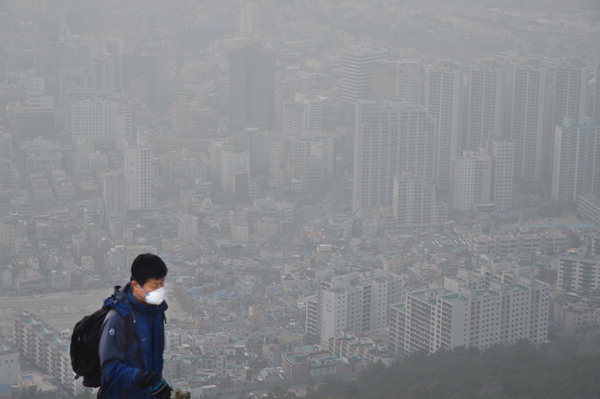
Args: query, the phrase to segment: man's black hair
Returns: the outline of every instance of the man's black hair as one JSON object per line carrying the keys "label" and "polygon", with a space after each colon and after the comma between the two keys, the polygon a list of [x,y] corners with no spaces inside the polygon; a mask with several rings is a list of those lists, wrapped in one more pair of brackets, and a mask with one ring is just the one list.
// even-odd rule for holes
{"label": "man's black hair", "polygon": [[150,253],[145,253],[137,256],[132,263],[131,268],[131,280],[137,281],[140,285],[144,285],[150,278],[159,279],[166,277],[168,270],[166,265],[162,259],[158,256]]}

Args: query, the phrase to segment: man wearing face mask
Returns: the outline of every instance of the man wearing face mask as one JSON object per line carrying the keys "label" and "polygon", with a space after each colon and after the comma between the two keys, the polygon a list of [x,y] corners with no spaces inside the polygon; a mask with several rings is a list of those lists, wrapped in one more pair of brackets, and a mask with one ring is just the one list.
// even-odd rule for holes
{"label": "man wearing face mask", "polygon": [[165,311],[168,307],[165,301],[165,291],[164,284],[167,273],[167,267],[161,258],[152,254],[140,254],[132,263],[130,281],[121,291],[105,300],[104,305],[111,308],[103,323],[99,347],[99,355],[102,372],[100,398],[148,399],[152,398],[165,399],[171,398],[172,389],[162,377],[163,365]]}

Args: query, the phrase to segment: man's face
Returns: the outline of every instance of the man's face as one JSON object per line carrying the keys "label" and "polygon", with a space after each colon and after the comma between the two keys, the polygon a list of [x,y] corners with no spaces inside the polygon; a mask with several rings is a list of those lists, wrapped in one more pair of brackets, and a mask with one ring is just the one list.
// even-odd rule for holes
{"label": "man's face", "polygon": [[136,281],[132,281],[131,287],[132,286],[137,297],[141,299],[145,298],[147,294],[164,286],[165,278],[158,279],[154,278],[149,278],[142,286]]}

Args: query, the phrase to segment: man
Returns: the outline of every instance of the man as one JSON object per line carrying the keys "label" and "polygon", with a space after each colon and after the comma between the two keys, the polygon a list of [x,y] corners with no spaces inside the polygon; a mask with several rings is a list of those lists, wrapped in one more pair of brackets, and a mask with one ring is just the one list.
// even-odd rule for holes
{"label": "man", "polygon": [[169,308],[164,300],[164,284],[167,273],[167,267],[161,258],[152,254],[141,254],[135,258],[131,266],[131,280],[121,291],[105,300],[104,305],[111,308],[103,323],[99,347],[99,356],[102,373],[99,397],[108,399],[119,398],[135,399],[146,398],[170,399],[172,390],[162,377],[163,364],[165,311]]}

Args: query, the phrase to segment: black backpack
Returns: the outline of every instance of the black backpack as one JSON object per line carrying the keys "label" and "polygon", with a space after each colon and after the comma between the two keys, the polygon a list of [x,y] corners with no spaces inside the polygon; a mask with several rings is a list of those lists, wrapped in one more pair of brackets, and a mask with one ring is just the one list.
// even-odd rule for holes
{"label": "black backpack", "polygon": [[[112,308],[104,306],[90,315],[84,317],[75,325],[71,339],[70,350],[71,365],[75,374],[75,379],[83,376],[83,385],[87,387],[99,387],[101,384],[101,368],[98,350],[102,331],[102,327],[105,317]],[[133,317],[130,312],[124,319],[126,335],[126,349],[130,345],[133,340],[138,338],[135,329]],[[114,292],[114,296],[118,293],[121,287],[115,285]],[[138,355],[141,361],[141,352]],[[138,353],[140,348],[138,341]]]}

